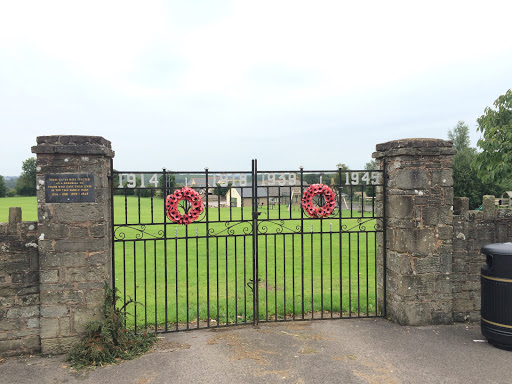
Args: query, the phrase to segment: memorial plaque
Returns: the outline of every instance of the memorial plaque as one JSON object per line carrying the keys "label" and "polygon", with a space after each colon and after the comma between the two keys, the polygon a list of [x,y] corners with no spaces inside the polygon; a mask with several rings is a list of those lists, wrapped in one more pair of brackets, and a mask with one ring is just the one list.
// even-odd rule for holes
{"label": "memorial plaque", "polygon": [[94,190],[94,176],[91,174],[52,174],[46,175],[45,182],[45,187],[46,203],[70,203],[93,202],[95,201]]}

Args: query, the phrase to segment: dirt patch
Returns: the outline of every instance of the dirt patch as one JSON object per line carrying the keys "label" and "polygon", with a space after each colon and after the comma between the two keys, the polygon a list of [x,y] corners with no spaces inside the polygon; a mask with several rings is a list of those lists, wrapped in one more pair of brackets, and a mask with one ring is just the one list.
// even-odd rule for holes
{"label": "dirt patch", "polygon": [[397,377],[393,374],[392,367],[388,364],[384,367],[379,367],[372,365],[366,365],[366,367],[370,368],[370,371],[367,370],[363,371],[354,370],[353,372],[355,375],[364,379],[371,384],[397,384],[398,382]]}
{"label": "dirt patch", "polygon": [[180,343],[175,341],[165,340],[159,340],[154,349],[155,352],[164,353],[170,352],[174,352],[185,349],[190,349],[191,345],[186,343]]}
{"label": "dirt patch", "polygon": [[281,331],[281,333],[301,339],[308,340],[333,340],[323,336],[320,334],[300,333],[293,333],[285,331]]}
{"label": "dirt patch", "polygon": [[340,356],[333,357],[333,360],[343,362],[353,366],[352,371],[354,375],[363,379],[370,384],[397,384],[398,380],[391,364],[384,362],[380,363],[375,361],[370,361],[364,358],[359,358],[354,355],[346,355]]}
{"label": "dirt patch", "polygon": [[148,376],[146,375],[144,375],[134,380],[134,384],[148,384],[153,383],[156,377],[156,374],[153,374]]}
{"label": "dirt patch", "polygon": [[207,341],[207,345],[214,345],[223,342],[231,348],[233,360],[249,359],[254,361],[260,365],[268,365],[269,363],[266,356],[275,354],[278,352],[267,350],[257,349],[253,349],[250,343],[244,341],[239,335],[231,333],[222,333],[215,336]]}
{"label": "dirt patch", "polygon": [[277,376],[282,379],[286,379],[291,378],[292,374],[291,370],[287,369],[289,370],[263,370],[259,372],[254,372],[254,376],[258,377],[270,375],[274,375]]}
{"label": "dirt patch", "polygon": [[282,291],[283,289],[284,288],[278,285],[277,287],[275,284],[261,282],[259,286],[261,288],[259,289],[270,291]]}
{"label": "dirt patch", "polygon": [[341,361],[356,360],[357,358],[356,356],[352,355],[345,355],[347,356],[342,356],[334,357],[333,360],[337,361]]}
{"label": "dirt patch", "polygon": [[287,324],[287,329],[292,330],[305,330],[309,328],[311,328],[311,322],[289,322],[291,323]]}
{"label": "dirt patch", "polygon": [[311,347],[305,346],[298,352],[301,354],[315,354],[319,351]]}

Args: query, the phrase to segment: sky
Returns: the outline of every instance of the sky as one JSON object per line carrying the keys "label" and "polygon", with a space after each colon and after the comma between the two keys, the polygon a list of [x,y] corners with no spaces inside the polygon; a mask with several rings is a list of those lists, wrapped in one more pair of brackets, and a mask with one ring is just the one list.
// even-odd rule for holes
{"label": "sky", "polygon": [[512,87],[512,40],[510,36],[511,0],[461,1],[442,0],[416,1],[270,0],[108,1],[0,0],[0,176],[20,175],[22,162],[29,157],[39,135],[96,135],[111,141],[115,153],[114,168],[124,171],[159,171],[164,167],[174,171],[202,171],[205,166],[214,171],[249,171],[252,159],[257,157],[260,170],[333,169],[342,162],[352,169],[363,169],[378,143],[405,138],[420,137],[445,139],[460,119],[468,124],[473,147],[479,137],[476,120],[494,101]]}

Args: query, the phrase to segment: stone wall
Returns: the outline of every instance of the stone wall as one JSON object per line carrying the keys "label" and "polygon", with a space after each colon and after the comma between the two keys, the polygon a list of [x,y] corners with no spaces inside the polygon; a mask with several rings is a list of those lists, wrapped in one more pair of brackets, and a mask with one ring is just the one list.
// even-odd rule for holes
{"label": "stone wall", "polygon": [[37,222],[22,222],[22,215],[21,208],[9,208],[9,223],[0,223],[0,356],[8,356],[24,354],[31,354],[40,352],[39,292],[39,266],[37,237],[38,239]]}
{"label": "stone wall", "polygon": [[469,198],[454,198],[453,232],[453,269],[451,277],[453,288],[453,315],[454,321],[480,321],[480,271],[485,262],[485,257],[480,253],[480,249],[486,244],[512,241],[512,209],[497,209],[494,204],[494,196],[483,196],[483,211],[469,211]]}

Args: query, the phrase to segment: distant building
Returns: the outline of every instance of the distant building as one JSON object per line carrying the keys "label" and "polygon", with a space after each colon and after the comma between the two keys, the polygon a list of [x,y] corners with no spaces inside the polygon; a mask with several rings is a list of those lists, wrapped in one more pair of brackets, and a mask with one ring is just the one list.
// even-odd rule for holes
{"label": "distant building", "polygon": [[[284,185],[275,185],[277,182],[270,186],[269,183],[263,183],[263,185],[257,187],[257,203],[259,206],[264,205],[274,205],[278,204],[285,205],[296,205],[300,204],[301,198],[301,185],[289,185],[288,180],[280,183]],[[226,200],[230,203],[232,207],[247,207],[252,205],[252,188],[251,184],[243,187],[238,186],[234,186],[226,193]],[[304,184],[303,188],[307,188],[307,184]]]}

